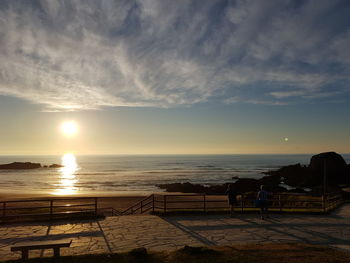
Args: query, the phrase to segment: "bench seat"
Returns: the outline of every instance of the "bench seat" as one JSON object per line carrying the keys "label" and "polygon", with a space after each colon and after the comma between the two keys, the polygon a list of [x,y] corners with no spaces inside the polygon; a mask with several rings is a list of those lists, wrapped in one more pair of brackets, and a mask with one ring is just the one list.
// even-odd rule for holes
{"label": "bench seat", "polygon": [[54,256],[56,257],[60,256],[60,248],[65,247],[70,247],[72,240],[46,240],[44,241],[23,242],[22,242],[15,245],[11,247],[11,251],[22,251],[22,259],[24,260],[28,259],[28,254],[29,250],[42,249],[47,249],[52,248],[54,251]]}

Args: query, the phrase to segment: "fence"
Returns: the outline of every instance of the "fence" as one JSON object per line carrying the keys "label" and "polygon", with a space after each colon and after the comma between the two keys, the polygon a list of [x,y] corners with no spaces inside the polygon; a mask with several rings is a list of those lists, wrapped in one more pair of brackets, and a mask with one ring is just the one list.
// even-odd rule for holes
{"label": "fence", "polygon": [[[117,213],[114,215],[120,215],[141,214],[149,211],[163,213],[178,211],[200,211],[204,212],[217,211],[224,211],[228,209],[227,197],[222,195],[190,194],[168,194],[161,195],[157,194],[153,194],[125,210]],[[305,212],[326,213],[334,209],[344,202],[341,193],[329,193],[325,196],[314,196],[298,194],[291,194],[275,194],[269,201],[269,211],[288,212]],[[238,202],[235,208],[236,211],[246,212],[247,211],[257,211],[258,209],[255,205],[255,198],[254,194],[243,194],[238,197]]]}
{"label": "fence", "polygon": [[[229,209],[226,196],[222,195],[190,194],[152,194],[123,211],[119,211],[113,208],[98,208],[98,197],[65,198],[28,200],[8,201],[0,201],[0,218],[1,222],[16,221],[31,218],[31,219],[40,218],[40,220],[49,219],[54,219],[62,217],[87,216],[97,216],[99,211],[114,216],[137,214],[141,214],[149,212],[163,213],[174,212],[196,211],[209,212],[224,211]],[[270,200],[269,210],[281,212],[307,212],[326,213],[334,209],[344,202],[341,193],[329,193],[324,196],[313,196],[298,194],[276,194]],[[243,194],[238,197],[238,202],[234,210],[243,212],[259,210],[255,206],[255,194]]]}
{"label": "fence", "polygon": [[81,197],[79,198],[67,198],[45,199],[18,200],[16,201],[0,201],[0,221],[5,222],[10,220],[13,221],[33,218],[48,219],[71,216],[77,216],[92,215],[96,216],[98,210],[97,206],[98,202],[98,197]]}

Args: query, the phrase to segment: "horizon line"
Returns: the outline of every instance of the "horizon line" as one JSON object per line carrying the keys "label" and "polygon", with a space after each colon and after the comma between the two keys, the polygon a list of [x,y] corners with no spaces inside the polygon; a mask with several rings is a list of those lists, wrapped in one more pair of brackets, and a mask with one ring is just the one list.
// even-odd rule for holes
{"label": "horizon line", "polygon": [[[193,155],[200,156],[217,156],[240,155],[313,155],[322,153],[327,152],[334,152],[336,151],[327,151],[315,153],[203,153],[173,153],[175,154],[169,153],[141,153],[143,154],[132,153],[130,154],[116,153],[107,154],[109,153],[87,154],[78,154],[67,151],[67,152],[63,153],[51,154],[10,154],[4,155],[6,154],[0,154],[0,157],[19,156],[60,156],[69,153],[71,153],[78,156],[195,156]],[[340,152],[336,152],[338,154],[343,154],[347,155],[350,154],[350,153]]]}

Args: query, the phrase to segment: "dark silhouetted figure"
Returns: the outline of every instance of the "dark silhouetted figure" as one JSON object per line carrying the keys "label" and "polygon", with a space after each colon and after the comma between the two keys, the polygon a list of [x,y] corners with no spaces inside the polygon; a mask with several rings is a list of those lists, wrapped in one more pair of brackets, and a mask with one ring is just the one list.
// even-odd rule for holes
{"label": "dark silhouetted figure", "polygon": [[260,190],[257,195],[256,206],[260,208],[260,213],[262,221],[263,219],[264,221],[265,217],[269,218],[268,209],[268,196],[273,194],[265,190],[263,185],[261,185],[260,188]]}
{"label": "dark silhouetted figure", "polygon": [[225,193],[228,197],[228,202],[230,206],[230,216],[233,217],[234,212],[234,208],[237,204],[237,193],[234,188],[232,184],[229,184],[227,189]]}

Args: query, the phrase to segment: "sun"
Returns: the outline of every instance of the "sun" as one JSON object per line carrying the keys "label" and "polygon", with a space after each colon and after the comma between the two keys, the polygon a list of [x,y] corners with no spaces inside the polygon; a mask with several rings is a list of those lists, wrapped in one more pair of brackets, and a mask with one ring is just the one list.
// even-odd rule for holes
{"label": "sun", "polygon": [[64,135],[69,136],[74,136],[78,131],[78,125],[73,121],[66,121],[61,124],[61,131]]}

